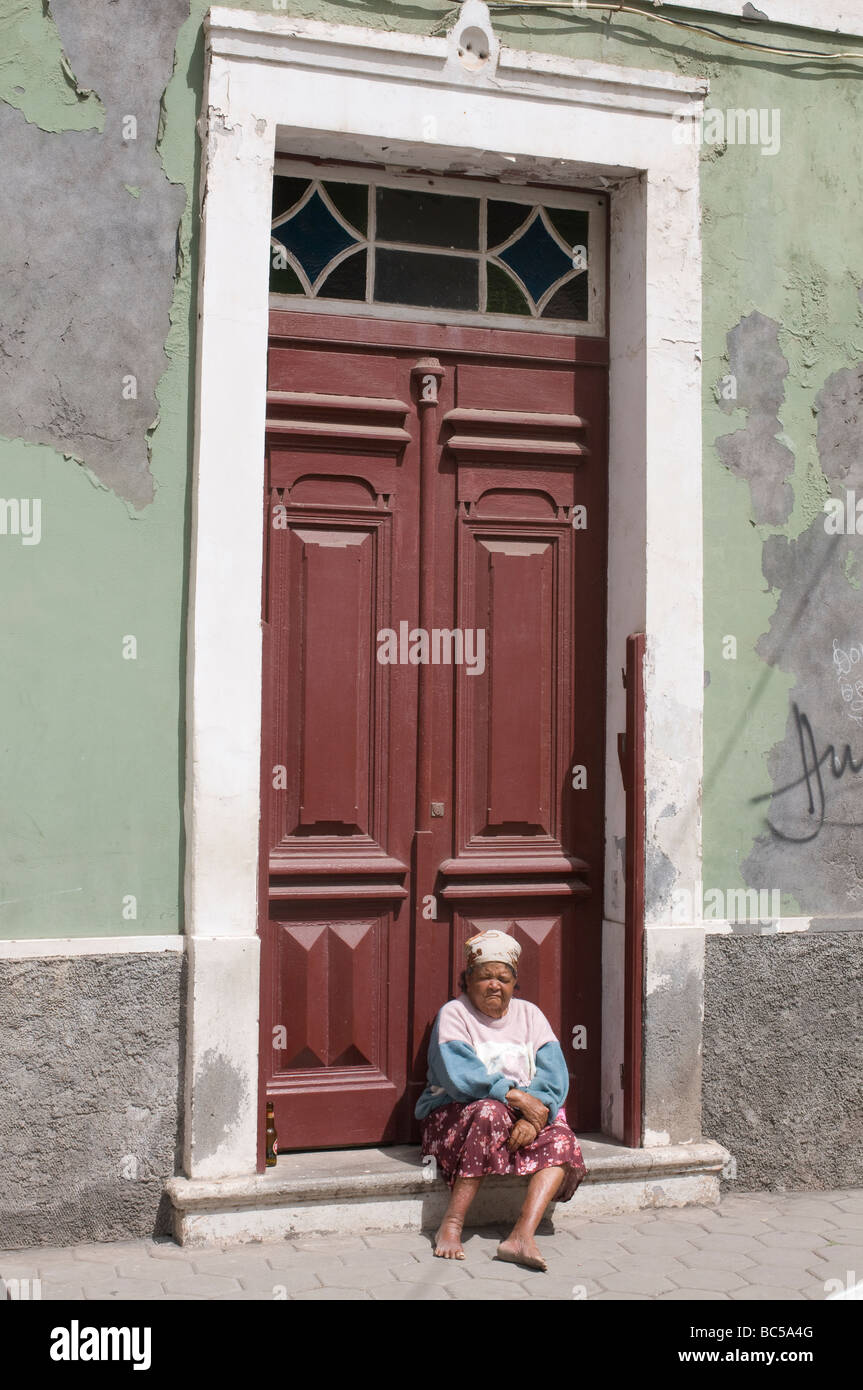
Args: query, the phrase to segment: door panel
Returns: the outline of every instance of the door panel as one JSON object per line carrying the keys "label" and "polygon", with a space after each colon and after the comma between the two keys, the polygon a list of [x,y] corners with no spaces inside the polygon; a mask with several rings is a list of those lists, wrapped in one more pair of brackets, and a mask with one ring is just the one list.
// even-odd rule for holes
{"label": "door panel", "polygon": [[460,711],[464,721],[464,795],[457,798],[464,817],[461,839],[465,846],[505,834],[550,836],[558,815],[555,800],[554,737],[556,614],[557,537],[533,533],[530,541],[519,539],[526,533],[513,526],[508,531],[463,522],[463,613],[471,615],[471,625],[486,631],[488,652],[493,655],[485,682],[468,676],[459,679]]}
{"label": "door panel", "polygon": [[[275,1105],[280,1150],[414,1140],[413,1104],[425,1083],[426,1046],[436,1011],[457,989],[464,940],[488,926],[510,931],[522,944],[520,992],[543,1009],[565,1048],[573,1079],[567,1114],[577,1127],[599,1129],[600,953],[605,661],[606,375],[604,344],[592,339],[281,313],[272,314],[268,438],[262,871],[262,1085]],[[376,647],[383,629],[405,635],[398,662],[381,664]],[[428,661],[409,658],[410,635],[421,625],[431,630]],[[586,1028],[587,1049],[570,1046],[576,1024]]]}
{"label": "door panel", "polygon": [[527,366],[522,362],[486,364],[469,362],[458,365],[458,404],[461,408],[487,411],[496,410],[511,412],[515,410],[568,413],[572,407],[572,381],[568,363],[559,371],[549,371],[547,364],[540,368]]}
{"label": "door panel", "polygon": [[284,1019],[285,1036],[276,1035],[267,1092],[274,1101],[280,1150],[292,1147],[328,1147],[335,1136],[340,1144],[368,1144],[370,1133],[382,1141],[398,1136],[392,1125],[404,1088],[404,1031],[391,1027],[386,982],[404,976],[405,963],[393,912],[371,906],[367,911],[338,903],[314,904],[295,902],[281,920],[272,917],[269,928],[275,949],[271,972],[276,985],[273,1016]]}
{"label": "door panel", "polygon": [[[386,978],[386,933],[380,917],[365,921],[335,921],[317,919],[279,923],[279,971],[281,1012],[288,1021],[288,1033],[282,1059],[284,1071],[305,1067],[334,1068],[357,1065],[381,1067],[384,1057],[380,982]],[[290,998],[283,996],[289,985]]]}
{"label": "door panel", "polygon": [[294,564],[287,567],[299,580],[291,589],[299,601],[296,630],[303,657],[293,710],[288,704],[288,729],[296,722],[304,738],[297,765],[303,774],[295,832],[320,823],[335,823],[342,833],[369,832],[372,791],[367,733],[362,727],[372,705],[372,656],[368,640],[369,619],[374,610],[372,586],[374,538],[371,530],[310,526],[290,531]]}
{"label": "door panel", "polygon": [[269,906],[263,932],[262,1038],[266,1041],[266,1081],[282,1149],[371,1142],[397,1137],[396,1118],[405,1088],[409,970],[408,915],[413,799],[400,766],[413,758],[416,669],[378,664],[376,634],[391,623],[393,610],[410,613],[416,606],[416,570],[409,560],[417,518],[415,441],[409,402],[409,377],[391,353],[368,358],[291,343],[270,352],[271,389],[268,395],[268,463],[264,750],[266,864],[261,885]]}
{"label": "door panel", "polygon": [[552,543],[480,539],[481,574],[478,618],[483,618],[495,659],[489,682],[487,751],[488,787],[487,828],[517,822],[547,829],[552,800],[550,677],[548,656],[552,611]]}

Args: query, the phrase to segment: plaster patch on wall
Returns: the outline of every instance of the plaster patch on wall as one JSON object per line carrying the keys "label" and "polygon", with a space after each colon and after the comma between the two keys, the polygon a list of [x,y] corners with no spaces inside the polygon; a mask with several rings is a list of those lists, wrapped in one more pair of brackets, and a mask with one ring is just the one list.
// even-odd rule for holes
{"label": "plaster patch on wall", "polygon": [[662,910],[670,901],[672,889],[676,878],[676,870],[670,859],[656,844],[647,842],[645,854],[645,877],[644,881],[645,911],[649,916],[658,916]]}
{"label": "plaster patch on wall", "polygon": [[48,0],[17,0],[17,4],[0,14],[0,99],[19,109],[26,119],[46,131],[103,129],[105,111],[97,95],[79,83],[63,50]]}
{"label": "plaster patch on wall", "polygon": [[242,1073],[222,1054],[210,1048],[204,1055],[196,1078],[194,1092],[195,1099],[194,1118],[196,1155],[199,1161],[207,1160],[216,1153],[235,1126],[246,1105],[246,1087]]}
{"label": "plaster patch on wall", "polygon": [[736,399],[720,399],[719,406],[726,414],[740,407],[748,412],[747,423],[741,430],[717,437],[716,446],[721,460],[728,469],[749,482],[754,519],[759,523],[778,525],[788,520],[793,506],[793,493],[789,480],[794,468],[794,457],[790,449],[777,438],[780,431],[779,410],[785,398],[784,382],[789,372],[788,363],[779,346],[779,324],[757,311],[739,320],[726,339],[730,371],[736,383]]}
{"label": "plaster patch on wall", "polygon": [[[64,49],[80,81],[100,90],[106,111],[105,130],[46,132],[9,106],[0,107],[0,142],[4,150],[6,204],[0,270],[8,285],[0,337],[0,434],[50,446],[83,463],[120,496],[140,509],[154,498],[147,437],[158,417],[156,386],[167,365],[165,349],[177,261],[177,230],[186,202],[185,188],[168,182],[155,149],[161,94],[171,74],[175,39],[189,6],[181,0],[160,0],[143,8],[127,0],[107,6],[84,6],[76,0],[54,0],[54,15]],[[124,138],[129,118],[133,118],[135,137]],[[128,185],[141,191],[130,199]]]}
{"label": "plaster patch on wall", "polygon": [[[863,777],[843,762],[846,745],[857,761],[863,754],[863,727],[851,704],[863,698],[863,659],[843,678],[836,658],[863,639],[863,630],[854,603],[849,604],[848,564],[860,562],[863,536],[827,535],[822,514],[796,540],[771,535],[764,544],[762,562],[765,579],[780,596],[767,633],[759,639],[755,651],[770,665],[794,675],[784,739],[769,752],[764,800],[756,803],[765,814],[765,827],[740,869],[747,885],[794,894],[803,913],[819,917],[863,911],[863,865],[859,853],[863,821]],[[830,470],[863,487],[863,467],[855,434],[857,418],[852,411],[847,417],[843,447],[830,430]],[[841,394],[847,383],[843,380],[834,387]],[[830,407],[834,421],[842,413]],[[829,388],[820,396],[827,404]]]}
{"label": "plaster patch on wall", "polygon": [[829,376],[816,399],[814,408],[818,418],[817,429],[817,445],[820,464],[824,475],[833,483],[851,487],[863,484],[863,467],[861,463],[861,439],[863,435],[863,363],[850,368],[841,370]]}

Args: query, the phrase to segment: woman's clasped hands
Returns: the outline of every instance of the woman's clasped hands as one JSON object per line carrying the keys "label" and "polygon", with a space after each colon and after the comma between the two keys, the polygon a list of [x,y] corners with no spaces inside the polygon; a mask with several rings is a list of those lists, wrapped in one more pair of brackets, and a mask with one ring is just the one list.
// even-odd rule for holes
{"label": "woman's clasped hands", "polygon": [[513,1152],[533,1142],[548,1121],[549,1109],[535,1097],[518,1088],[512,1088],[507,1094],[505,1103],[519,1114],[507,1141],[508,1151]]}

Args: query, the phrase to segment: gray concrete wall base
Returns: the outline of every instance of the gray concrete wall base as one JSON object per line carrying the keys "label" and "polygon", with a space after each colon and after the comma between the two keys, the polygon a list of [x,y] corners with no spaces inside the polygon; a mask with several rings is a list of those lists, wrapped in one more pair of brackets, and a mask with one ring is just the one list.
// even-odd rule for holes
{"label": "gray concrete wall base", "polygon": [[827,1189],[863,1185],[863,1103],[860,1086],[860,1041],[863,1034],[863,934],[847,933],[766,936],[710,935],[706,940],[703,1090],[704,1128],[734,1153],[737,1161],[736,1190]]}
{"label": "gray concrete wall base", "polygon": [[169,1231],[169,1213],[163,1196],[165,1179],[176,1171],[179,1154],[182,982],[184,963],[181,952],[0,959],[0,1146],[3,1174],[0,1196],[0,1249],[146,1236]]}

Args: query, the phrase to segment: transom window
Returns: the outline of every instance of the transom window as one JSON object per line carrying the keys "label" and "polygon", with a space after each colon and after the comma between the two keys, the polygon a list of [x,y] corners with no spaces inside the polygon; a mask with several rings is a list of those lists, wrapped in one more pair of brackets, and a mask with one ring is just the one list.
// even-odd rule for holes
{"label": "transom window", "polygon": [[270,293],[332,311],[347,304],[375,306],[378,313],[410,309],[424,311],[417,316],[475,321],[478,315],[507,326],[574,329],[595,334],[604,332],[604,275],[605,199],[598,195],[500,187],[432,177],[360,180],[354,172],[306,168],[278,160],[273,188]]}

